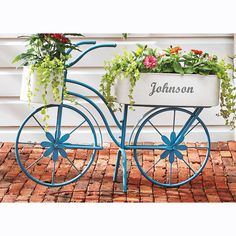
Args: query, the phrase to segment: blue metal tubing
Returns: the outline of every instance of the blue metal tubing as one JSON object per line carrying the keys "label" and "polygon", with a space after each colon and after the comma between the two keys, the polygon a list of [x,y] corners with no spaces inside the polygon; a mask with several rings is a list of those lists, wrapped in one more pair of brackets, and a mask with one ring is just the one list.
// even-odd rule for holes
{"label": "blue metal tubing", "polygon": [[[84,51],[83,53],[78,56],[75,60],[70,63],[66,65],[67,68],[72,66],[78,62],[78,61],[82,59],[82,57],[83,57],[89,52],[98,48],[107,47],[115,47],[118,45],[114,44],[99,44],[94,46],[93,46]],[[85,42],[84,44],[86,44]]]}
{"label": "blue metal tubing", "polygon": [[125,140],[127,124],[128,109],[128,105],[126,103],[124,106],[124,111],[122,123],[121,136],[121,143],[120,147],[123,149],[125,149]]}
{"label": "blue metal tubing", "polygon": [[106,119],[104,115],[98,106],[91,100],[85,96],[82,95],[77,93],[68,91],[68,94],[74,96],[78,97],[82,99],[83,99],[92,105],[98,112],[102,118],[103,121],[106,127],[109,134],[112,139],[116,144],[116,145],[120,147],[120,143],[117,141],[112,132]]}
{"label": "blue metal tubing", "polygon": [[131,132],[129,140],[129,143],[130,145],[135,131],[138,126],[144,118],[161,107],[158,107],[160,106],[156,107],[155,107],[144,114],[142,117],[133,128],[132,132]]}
{"label": "blue metal tubing", "polygon": [[175,144],[176,143],[178,143],[179,139],[181,139],[183,137],[194,122],[198,116],[199,116],[203,109],[203,107],[197,107],[193,113],[187,121],[184,126],[178,134],[176,138]]}
{"label": "blue metal tubing", "polygon": [[161,150],[166,150],[166,145],[127,145],[123,148],[126,149],[139,149],[152,150],[156,149]]}
{"label": "blue metal tubing", "polygon": [[[134,145],[135,146],[130,145],[125,147],[134,149],[134,158],[138,168],[144,177],[146,178],[153,183],[163,187],[177,187],[186,183],[187,183],[197,177],[201,172],[205,166],[209,157],[210,149],[210,136],[206,126],[204,124],[200,118],[199,115],[203,108],[197,107],[193,113],[189,111],[182,108],[176,108],[176,110],[184,112],[190,115],[190,118],[188,119],[183,127],[177,136],[178,137],[184,137],[187,131],[196,119],[200,124],[201,124],[205,132],[208,143],[207,147],[207,152],[205,160],[202,165],[198,171],[198,172],[188,179],[182,182],[175,184],[164,184],[159,182],[155,180],[151,177],[147,175],[147,173],[143,170],[141,165],[139,163],[137,156],[137,149],[142,149],[142,146]],[[137,132],[134,140],[134,144],[137,144],[139,136],[143,128],[148,121],[157,115],[170,110],[170,108],[163,108],[165,109],[158,110],[146,118],[140,126]],[[147,149],[154,149],[155,147],[155,146],[147,145],[151,148],[144,148]],[[162,145],[156,145],[156,150],[157,149],[160,149]],[[134,147],[139,147],[137,148]]]}
{"label": "blue metal tubing", "polygon": [[64,146],[65,148],[78,149],[82,149],[97,150],[101,150],[104,148],[102,147],[89,145],[85,145],[79,144],[81,145],[73,144],[65,144]]}
{"label": "blue metal tubing", "polygon": [[127,191],[127,160],[126,153],[124,149],[121,149],[122,157],[122,162],[123,178],[123,192],[126,193]]}
{"label": "blue metal tubing", "polygon": [[[107,103],[105,99],[100,92],[95,89],[92,87],[88,85],[81,82],[69,79],[66,79],[65,82],[76,84],[80,86],[84,87],[90,90],[96,94],[107,106]],[[111,108],[108,105],[107,107],[112,117],[119,129],[121,129],[121,126],[119,122]]]}
{"label": "blue metal tubing", "polygon": [[118,150],[116,158],[115,171],[114,169],[113,181],[116,182],[117,181],[118,171],[120,163],[121,154],[121,150]]}
{"label": "blue metal tubing", "polygon": [[56,130],[55,139],[57,143],[59,139],[60,139],[61,133],[61,126],[62,110],[62,103],[60,106],[59,104],[57,116]]}
{"label": "blue metal tubing", "polygon": [[124,110],[122,123],[121,136],[121,141],[120,148],[118,151],[116,159],[115,169],[113,177],[113,181],[117,181],[118,170],[119,168],[120,163],[120,159],[122,156],[122,160],[123,182],[123,191],[126,192],[127,192],[127,159],[125,149],[125,140],[127,124],[128,109],[128,105],[125,105]]}
{"label": "blue metal tubing", "polygon": [[[92,40],[90,41],[82,41],[75,44],[73,45],[76,47],[82,45],[87,45],[92,44],[92,45],[96,44],[96,41]],[[71,48],[67,50],[66,53],[66,54],[70,54],[71,53],[73,49]]]}
{"label": "blue metal tubing", "polygon": [[[121,142],[120,149],[122,157],[122,161],[123,179],[123,191],[126,192],[127,192],[127,159],[125,149],[125,140],[126,134],[127,122],[128,110],[128,106],[126,103],[124,106],[124,110],[122,123],[121,138]],[[119,166],[115,167],[118,168],[118,167]]]}
{"label": "blue metal tubing", "polygon": [[101,129],[96,119],[95,118],[95,117],[86,107],[81,104],[76,104],[86,110],[91,116],[93,119],[98,128],[98,130],[100,137],[100,144],[103,145],[103,140],[102,136]]}
{"label": "blue metal tubing", "polygon": [[[58,187],[66,185],[71,183],[82,177],[89,168],[93,161],[95,157],[96,152],[95,150],[98,149],[96,133],[92,124],[90,121],[81,111],[74,107],[66,104],[57,105],[53,104],[51,104],[47,106],[47,108],[54,107],[64,107],[72,110],[76,112],[82,116],[85,119],[92,131],[92,132],[94,139],[94,146],[90,149],[94,150],[92,156],[89,162],[85,168],[79,175],[74,178],[63,183],[57,184],[52,185],[52,184],[45,182],[42,181],[34,177],[27,171],[22,163],[20,158],[19,155],[18,145],[21,133],[25,125],[31,117],[37,113],[38,112],[40,112],[43,107],[40,107],[38,108],[29,115],[24,121],[20,127],[18,133],[17,133],[15,150],[16,152],[16,158],[18,163],[22,170],[29,178],[37,183],[42,184],[42,185],[52,187],[50,186],[57,187]],[[58,119],[61,119],[61,115],[60,116],[59,114]]]}

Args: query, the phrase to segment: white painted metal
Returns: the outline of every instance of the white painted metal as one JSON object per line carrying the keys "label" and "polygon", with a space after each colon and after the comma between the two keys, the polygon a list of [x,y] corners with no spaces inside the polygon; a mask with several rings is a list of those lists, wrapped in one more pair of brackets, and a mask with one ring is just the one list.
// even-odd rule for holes
{"label": "white painted metal", "polygon": [[[136,82],[134,90],[133,97],[135,104],[140,105],[150,105],[173,106],[201,106],[206,107],[217,106],[219,103],[219,93],[220,85],[219,81],[216,76],[212,75],[207,76],[197,75],[193,75],[187,74],[183,76],[179,74],[163,73],[140,73],[140,79]],[[124,104],[129,104],[130,100],[129,96],[130,84],[129,78],[121,78],[123,79],[118,79],[115,85],[115,89],[116,102]]]}
{"label": "white painted metal", "polygon": [[[28,97],[28,93],[29,91],[33,93],[33,94],[30,98],[32,103],[37,103],[44,104],[42,97],[44,89],[44,85],[39,84],[38,80],[39,80],[37,71],[32,72],[30,67],[28,66],[24,66],[23,69],[21,87],[20,100],[26,102],[28,102],[29,98]],[[53,98],[53,94],[52,92],[53,88],[51,83],[49,83],[47,89],[48,92],[45,97],[47,104],[60,104]],[[62,94],[62,86],[58,85],[59,90],[59,94]]]}

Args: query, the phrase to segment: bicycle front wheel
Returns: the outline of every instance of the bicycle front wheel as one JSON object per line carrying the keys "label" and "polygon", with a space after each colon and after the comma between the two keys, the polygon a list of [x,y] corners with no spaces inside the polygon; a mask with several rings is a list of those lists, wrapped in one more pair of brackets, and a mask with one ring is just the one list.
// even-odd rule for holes
{"label": "bicycle front wheel", "polygon": [[97,150],[99,149],[95,130],[89,118],[82,112],[76,108],[65,104],[57,105],[52,104],[47,106],[49,117],[47,121],[49,126],[46,129],[43,120],[44,116],[40,113],[43,107],[38,108],[27,117],[19,129],[16,140],[16,158],[23,172],[32,180],[40,184],[51,187],[57,187],[69,184],[77,180],[84,175],[91,165],[96,155]]}

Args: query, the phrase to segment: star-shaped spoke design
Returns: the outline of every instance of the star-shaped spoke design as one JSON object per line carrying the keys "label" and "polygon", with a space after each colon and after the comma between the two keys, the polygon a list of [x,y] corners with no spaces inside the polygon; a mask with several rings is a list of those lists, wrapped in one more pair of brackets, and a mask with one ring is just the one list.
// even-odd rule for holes
{"label": "star-shaped spoke design", "polygon": [[160,156],[161,159],[169,158],[169,162],[172,164],[174,161],[175,157],[176,157],[181,160],[183,160],[183,154],[179,151],[183,150],[187,150],[187,146],[185,145],[181,145],[182,141],[183,143],[184,138],[178,138],[178,140],[176,143],[177,137],[175,131],[171,132],[170,139],[168,138],[164,135],[162,136],[162,140],[166,149],[165,150]]}
{"label": "star-shaped spoke design", "polygon": [[70,135],[71,134],[66,134],[61,137],[59,137],[58,142],[51,133],[47,132],[46,131],[46,136],[48,140],[49,141],[45,141],[41,142],[41,146],[48,149],[44,152],[43,156],[46,157],[50,156],[52,153],[52,156],[51,157],[54,162],[58,160],[59,153],[63,158],[67,158],[67,154],[65,150],[64,149],[66,143],[65,142],[69,139]]}

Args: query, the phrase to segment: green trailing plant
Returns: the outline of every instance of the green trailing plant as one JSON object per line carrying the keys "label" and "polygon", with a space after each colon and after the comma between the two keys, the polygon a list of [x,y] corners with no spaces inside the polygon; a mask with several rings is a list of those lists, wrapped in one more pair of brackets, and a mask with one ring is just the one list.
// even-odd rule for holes
{"label": "green trailing plant", "polygon": [[128,37],[128,33],[122,33],[123,40],[124,38],[126,40]]}
{"label": "green trailing plant", "polygon": [[[63,88],[64,84],[64,65],[63,61],[62,61],[57,58],[50,59],[47,55],[41,62],[36,65],[31,65],[31,73],[37,72],[37,84],[38,86],[34,92],[38,92],[40,88],[42,93],[42,99],[44,106],[44,107],[41,111],[41,112],[44,116],[43,120],[45,121],[50,117],[47,115],[47,111],[46,107],[48,103],[46,97],[48,93],[52,93],[53,94],[53,98],[55,102],[61,102],[61,92],[62,92],[60,88]],[[28,101],[30,105],[31,101],[31,100],[34,95],[29,84],[28,87]],[[49,91],[49,87],[51,84],[52,91]],[[66,90],[64,90],[64,93],[66,93]],[[30,84],[30,80],[28,80],[29,82]]]}
{"label": "green trailing plant", "polygon": [[220,114],[225,120],[227,125],[229,125],[233,128],[235,127],[236,117],[236,89],[234,86],[231,73],[233,69],[233,64],[224,62],[226,60],[219,60],[217,56],[213,55],[213,56],[200,50],[193,49],[184,53],[180,47],[173,47],[171,46],[163,51],[147,47],[147,45],[138,45],[137,50],[132,52],[124,51],[123,55],[116,55],[112,61],[105,62],[105,74],[102,78],[100,85],[100,91],[105,98],[109,106],[115,111],[118,109],[114,103],[116,98],[113,96],[112,89],[118,79],[130,79],[129,97],[131,106],[134,105],[133,94],[136,82],[140,79],[140,73],[177,73],[182,75],[187,74],[216,75],[221,83],[220,105],[221,105],[219,116]]}
{"label": "green trailing plant", "polygon": [[[80,51],[78,47],[75,46],[67,36],[83,36],[80,34],[74,33],[66,34],[61,34],[43,33],[39,34],[33,34],[35,35],[20,37],[26,39],[27,45],[27,51],[18,55],[14,58],[13,63],[21,62],[20,66],[30,66],[30,72],[28,80],[27,78],[28,86],[27,96],[28,98],[28,103],[30,104],[34,95],[40,90],[38,89],[43,89],[42,94],[42,100],[44,104],[44,108],[40,111],[44,116],[44,122],[49,118],[46,107],[48,103],[46,96],[49,92],[53,94],[53,98],[55,102],[61,102],[61,89],[59,88],[64,88],[64,97],[70,100],[70,96],[67,94],[67,90],[64,87],[64,74],[66,61],[71,57],[66,53],[67,49],[71,49]],[[37,73],[37,85],[35,91],[31,91],[30,82],[30,75],[33,73]],[[52,87],[52,91],[49,91],[49,85],[51,89]]]}

